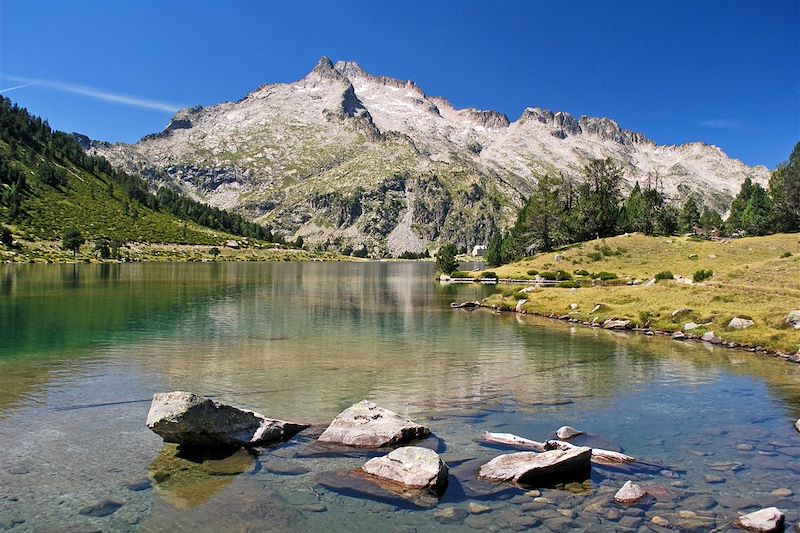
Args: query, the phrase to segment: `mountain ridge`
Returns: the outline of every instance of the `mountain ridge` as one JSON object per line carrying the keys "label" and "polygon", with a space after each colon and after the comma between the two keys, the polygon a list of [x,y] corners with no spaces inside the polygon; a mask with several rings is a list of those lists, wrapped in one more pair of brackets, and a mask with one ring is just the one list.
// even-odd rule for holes
{"label": "mountain ridge", "polygon": [[238,101],[179,110],[162,132],[145,136],[136,144],[93,143],[90,148],[126,170],[138,172],[155,184],[170,184],[216,206],[235,209],[284,233],[303,236],[307,244],[323,249],[365,245],[373,256],[396,255],[405,251],[420,251],[447,239],[465,246],[487,242],[495,231],[512,223],[517,209],[531,193],[537,178],[547,173],[577,174],[591,158],[612,157],[625,168],[627,189],[636,181],[655,179],[669,196],[678,201],[690,195],[718,210],[724,210],[746,177],[765,184],[770,172],[764,167],[751,167],[728,157],[720,148],[697,142],[668,146],[658,145],[641,133],[622,128],[611,118],[580,116],[528,106],[514,122],[498,110],[458,109],[442,97],[429,96],[416,83],[367,73],[355,61],[332,61],[324,56],[307,75],[296,82],[264,84]]}

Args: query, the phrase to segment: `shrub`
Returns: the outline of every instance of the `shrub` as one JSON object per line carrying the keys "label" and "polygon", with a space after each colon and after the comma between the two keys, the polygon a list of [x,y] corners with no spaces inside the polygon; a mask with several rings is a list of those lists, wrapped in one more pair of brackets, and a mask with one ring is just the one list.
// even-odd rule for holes
{"label": "shrub", "polygon": [[576,272],[574,273],[579,276],[589,276],[590,274],[587,270],[583,269],[582,269],[574,271]]}
{"label": "shrub", "polygon": [[554,274],[556,274],[556,278],[555,279],[559,281],[571,280],[572,279],[572,275],[567,272],[563,270],[559,270]]}
{"label": "shrub", "polygon": [[79,250],[81,245],[85,243],[85,238],[79,230],[75,228],[69,228],[64,233],[62,237],[62,249],[73,251],[73,256],[75,256]]}
{"label": "shrub", "polygon": [[211,247],[209,250],[209,252],[212,256],[216,258],[220,253],[220,249],[217,247]]}
{"label": "shrub", "polygon": [[701,269],[697,271],[693,274],[693,282],[700,282],[709,279],[713,276],[713,270],[710,269],[706,270]]}
{"label": "shrub", "polygon": [[539,274],[539,271],[537,270],[528,270],[527,273],[530,276],[535,276]]}
{"label": "shrub", "polygon": [[487,272],[482,272],[479,277],[484,278],[490,278],[497,279],[498,277],[496,273],[492,271],[485,271]]}
{"label": "shrub", "polygon": [[644,326],[645,325],[649,322],[651,318],[651,314],[650,311],[644,310],[640,310],[638,313],[640,324]]}
{"label": "shrub", "polygon": [[787,258],[792,257],[792,253],[788,251],[786,251],[782,253],[780,257],[783,258]]}
{"label": "shrub", "polygon": [[572,280],[566,280],[564,281],[560,281],[556,286],[556,287],[563,288],[578,288],[581,286],[579,282]]}
{"label": "shrub", "polygon": [[425,250],[421,252],[417,252],[405,251],[399,255],[398,259],[407,259],[412,260],[428,258],[430,257],[428,250]]}
{"label": "shrub", "polygon": [[588,254],[588,257],[593,261],[598,261],[602,260],[603,256],[604,255],[600,252],[592,252]]}
{"label": "shrub", "polygon": [[10,246],[13,242],[13,236],[10,230],[4,225],[0,225],[0,242],[6,246]]}
{"label": "shrub", "polygon": [[453,271],[450,275],[451,278],[469,278],[471,277],[467,272],[461,271]]}
{"label": "shrub", "polygon": [[672,272],[667,270],[665,270],[660,272],[655,275],[655,279],[656,281],[665,280],[670,280],[674,279],[674,276]]}
{"label": "shrub", "polygon": [[539,273],[539,277],[543,279],[553,281],[557,280],[557,272],[546,271],[545,272],[541,272]]}
{"label": "shrub", "polygon": [[602,281],[608,281],[618,279],[618,275],[615,273],[603,271],[597,273],[591,274],[591,277],[595,279],[599,279]]}

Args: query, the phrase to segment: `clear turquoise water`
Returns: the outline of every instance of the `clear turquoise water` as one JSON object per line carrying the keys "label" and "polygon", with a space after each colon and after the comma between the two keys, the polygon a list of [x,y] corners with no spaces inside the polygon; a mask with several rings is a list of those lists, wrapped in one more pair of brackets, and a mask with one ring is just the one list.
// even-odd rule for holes
{"label": "clear turquoise water", "polygon": [[[800,414],[800,366],[744,353],[649,337],[578,328],[537,318],[450,310],[450,301],[480,298],[490,288],[434,283],[431,263],[220,263],[0,267],[0,530],[207,531],[425,531],[479,529],[560,531],[659,530],[649,522],[656,513],[685,531],[725,530],[736,512],[774,504],[786,511],[791,525],[800,521],[798,493],[788,497],[770,494],[781,487],[800,493],[800,435],[792,426]],[[340,456],[317,453],[312,432],[254,457],[243,455],[202,463],[179,458],[143,425],[153,391],[190,390],[276,417],[324,424],[352,403],[367,398],[430,426],[439,440],[435,444],[452,467],[451,485],[435,510],[325,487],[331,473],[360,467],[369,455]],[[590,486],[543,488],[544,504],[516,487],[494,493],[473,481],[474,467],[503,451],[475,442],[483,431],[503,431],[541,440],[565,423],[584,430],[605,447],[624,450],[645,462],[628,470],[594,467]],[[608,501],[627,478],[649,487],[658,496],[627,510]],[[441,508],[465,509],[473,500],[492,509],[442,525]],[[87,516],[80,511],[106,498],[122,505],[108,516]]]}

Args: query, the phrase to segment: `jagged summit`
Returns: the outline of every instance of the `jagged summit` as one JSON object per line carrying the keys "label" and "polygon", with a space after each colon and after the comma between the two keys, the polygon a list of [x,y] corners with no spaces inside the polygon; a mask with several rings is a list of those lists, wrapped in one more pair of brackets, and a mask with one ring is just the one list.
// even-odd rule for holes
{"label": "jagged summit", "polygon": [[689,195],[722,210],[747,176],[763,184],[769,176],[766,167],[749,167],[702,142],[660,147],[640,133],[623,129],[613,120],[529,107],[513,122],[497,110],[458,109],[444,98],[428,96],[415,82],[370,74],[354,61],[335,61],[323,56],[305,77],[293,82],[264,85],[238,101],[180,110],[161,133],[147,136],[135,145],[90,144],[88,150],[102,153],[117,165],[143,173],[156,183],[170,183],[215,205],[238,210],[291,235],[303,235],[308,245],[334,248],[366,245],[372,255],[420,250],[445,239],[467,245],[485,243],[494,231],[513,222],[516,210],[531,192],[538,177],[546,173],[577,174],[590,158],[612,157],[625,167],[625,188],[646,177],[657,177],[663,191],[678,201]]}

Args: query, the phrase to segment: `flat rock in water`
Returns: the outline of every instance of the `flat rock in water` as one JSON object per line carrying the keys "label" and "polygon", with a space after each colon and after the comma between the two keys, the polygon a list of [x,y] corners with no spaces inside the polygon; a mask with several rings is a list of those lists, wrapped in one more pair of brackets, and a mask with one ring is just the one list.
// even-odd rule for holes
{"label": "flat rock in water", "polygon": [[640,500],[646,496],[646,492],[638,485],[629,480],[624,484],[614,496],[614,500],[620,503],[627,504],[631,504]]}
{"label": "flat rock in water", "polygon": [[782,532],[784,528],[785,515],[778,509],[774,507],[770,507],[753,512],[742,516],[734,521],[735,525],[742,529],[764,533]]}
{"label": "flat rock in water", "polygon": [[283,440],[288,438],[307,427],[307,425],[266,418],[261,414],[216,402],[210,399],[187,392],[177,391],[165,393],[155,393],[146,422],[148,427],[163,438],[165,442],[201,447],[226,447],[253,446]]}
{"label": "flat rock in water", "polygon": [[371,402],[364,400],[347,409],[338,415],[319,438],[319,442],[331,443],[359,447],[375,448],[405,443],[417,439],[425,438],[431,433],[427,427],[415,423],[403,417],[392,411],[382,408]]}
{"label": "flat rock in water", "polygon": [[123,504],[112,500],[101,500],[80,510],[79,514],[86,516],[97,517],[103,517],[108,516],[114,513],[123,506]]}
{"label": "flat rock in water", "polygon": [[570,426],[563,426],[557,430],[556,435],[559,439],[563,440],[567,440],[569,439],[583,434],[585,433]]}
{"label": "flat rock in water", "polygon": [[565,481],[574,479],[580,476],[588,476],[591,468],[592,449],[587,447],[576,447],[568,450],[552,450],[540,453],[530,452],[520,452],[501,455],[493,459],[481,467],[478,476],[494,481],[512,481],[525,485],[546,481]]}
{"label": "flat rock in water", "polygon": [[395,482],[410,488],[429,489],[440,492],[446,487],[448,476],[448,467],[433,450],[416,446],[407,446],[396,449],[385,456],[369,460],[362,468],[368,474]]}

